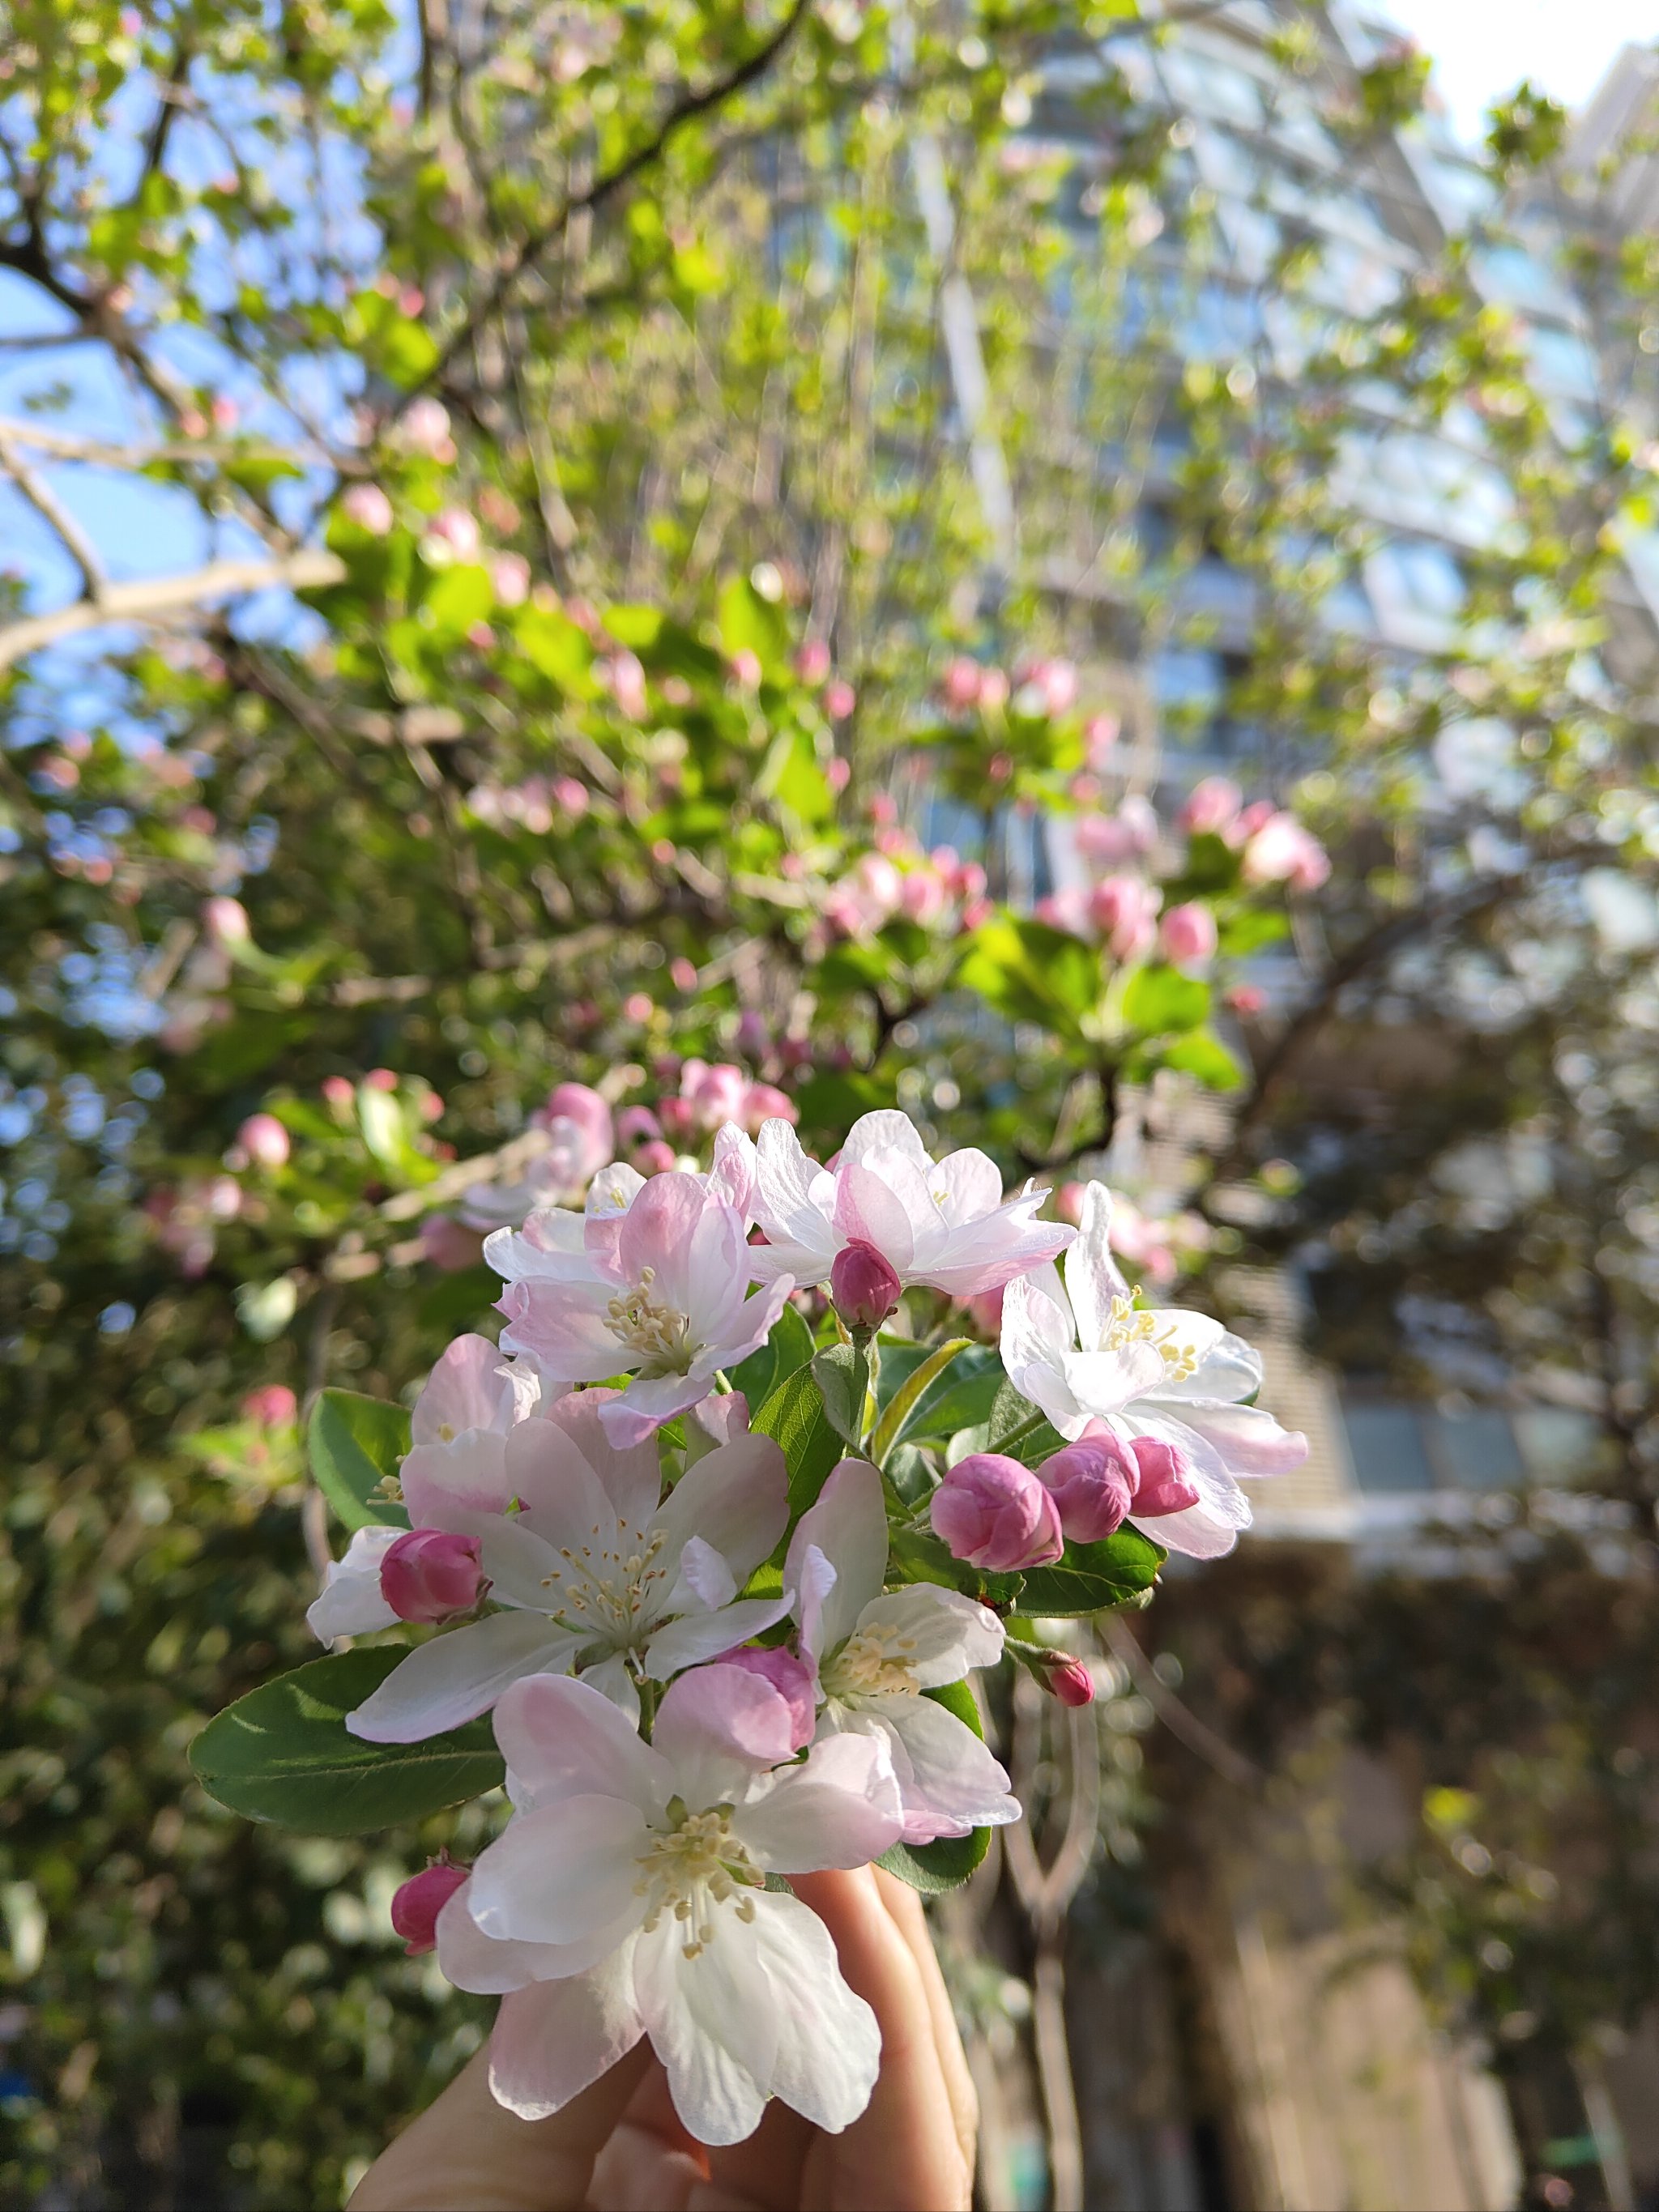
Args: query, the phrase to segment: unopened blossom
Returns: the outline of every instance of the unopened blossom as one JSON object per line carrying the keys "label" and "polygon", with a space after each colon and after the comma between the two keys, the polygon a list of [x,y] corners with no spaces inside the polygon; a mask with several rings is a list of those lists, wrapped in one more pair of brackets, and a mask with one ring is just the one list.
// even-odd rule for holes
{"label": "unopened blossom", "polygon": [[438,1960],[452,1983],[504,1996],[489,2045],[489,2083],[498,2102],[531,2121],[557,2112],[647,2036],[664,2069],[676,2112],[696,2140],[717,2146],[748,2137],[774,2095],[816,2127],[838,2132],[863,2112],[876,2081],[881,2037],[872,2012],[842,1979],[829,1931],[793,1894],[767,1887],[767,1876],[860,1867],[890,1846],[901,1831],[897,1792],[885,1741],[837,1735],[796,1761],[789,1703],[768,1680],[737,1667],[712,1664],[680,1677],[662,1699],[649,1745],[586,1685],[545,1677],[517,1684],[497,1707],[495,1733],[512,1777],[516,1812],[438,1917]]}
{"label": "unopened blossom", "polygon": [[741,1600],[737,1593],[781,1536],[788,1512],[783,1454],[769,1437],[742,1434],[698,1459],[665,1497],[654,1439],[619,1449],[611,1440],[602,1418],[615,1393],[592,1391],[568,1395],[509,1433],[494,1496],[458,1498],[404,1478],[412,1519],[475,1537],[493,1611],[416,1647],[347,1720],[350,1731],[371,1741],[416,1741],[488,1711],[508,1684],[526,1674],[581,1671],[583,1680],[636,1720],[641,1679],[661,1681],[732,1648],[784,1617],[786,1599]]}
{"label": "unopened blossom", "polygon": [[373,536],[386,536],[392,526],[395,518],[391,501],[383,489],[373,483],[357,483],[349,488],[342,499],[342,511],[356,526]]}
{"label": "unopened blossom", "polygon": [[399,1620],[434,1623],[471,1607],[478,1600],[483,1577],[479,1560],[479,1543],[476,1537],[441,1529],[421,1528],[401,1532],[380,1560],[380,1591]]}
{"label": "unopened blossom", "polygon": [[1129,1449],[1135,1463],[1137,1480],[1133,1510],[1139,1517],[1158,1517],[1181,1511],[1200,1503],[1200,1496],[1190,1460],[1177,1444],[1159,1437],[1139,1436],[1130,1439]]}
{"label": "unopened blossom", "polygon": [[1158,841],[1158,827],[1157,817],[1149,802],[1137,793],[1125,797],[1114,815],[1085,815],[1074,824],[1073,839],[1078,851],[1088,860],[1109,865],[1139,860],[1152,850]]}
{"label": "unopened blossom", "polygon": [[1042,1463],[1036,1473],[1053,1498],[1064,1533],[1068,1540],[1088,1543],[1101,1541],[1115,1532],[1133,1509],[1141,1474],[1130,1445],[1102,1423],[1095,1423],[1084,1435]]}
{"label": "unopened blossom", "polygon": [[295,1393],[288,1385],[272,1384],[262,1387],[248,1394],[242,1401],[241,1410],[244,1417],[263,1428],[285,1427],[297,1420],[298,1406]]}
{"label": "unopened blossom", "polygon": [[1145,957],[1158,939],[1156,918],[1162,896],[1158,888],[1135,875],[1122,873],[1108,876],[1094,886],[1089,898],[1089,913],[1115,959],[1127,963]]}
{"label": "unopened blossom", "polygon": [[873,1330],[888,1319],[897,1308],[903,1287],[898,1274],[881,1253],[867,1243],[856,1240],[843,1247],[833,1261],[830,1279],[831,1301],[844,1326],[850,1330]]}
{"label": "unopened blossom", "polygon": [[784,1698],[789,1708],[792,1723],[791,1751],[798,1752],[812,1743],[817,1727],[816,1679],[811,1667],[784,1648],[747,1645],[720,1655],[719,1663],[738,1666],[766,1680]]}
{"label": "unopened blossom", "polygon": [[1219,835],[1233,823],[1243,807],[1243,795],[1237,784],[1226,777],[1211,776],[1197,781],[1176,817],[1177,827],[1189,836]]}
{"label": "unopened blossom", "polygon": [[969,1454],[949,1469],[933,1494],[928,1512],[933,1529],[955,1557],[988,1572],[1014,1572],[1052,1563],[1064,1550],[1060,1519],[1054,1498],[1035,1474],[1006,1455]]}
{"label": "unopened blossom", "polygon": [[961,1592],[923,1583],[884,1589],[890,1536],[879,1474],[867,1462],[847,1459],[833,1471],[816,1504],[802,1516],[792,1538],[782,1579],[793,1597],[799,1657],[813,1672],[819,1705],[818,1735],[869,1735],[884,1739],[900,1784],[906,1841],[924,1842],[1019,1818],[1005,1771],[971,1729],[924,1693],[998,1661],[1005,1636],[997,1616]]}
{"label": "unopened blossom", "polygon": [[1207,907],[1194,902],[1176,906],[1163,915],[1158,930],[1159,947],[1165,959],[1177,966],[1200,965],[1212,959],[1218,949],[1218,937],[1215,917]]}
{"label": "unopened blossom", "polygon": [[1096,1693],[1093,1676],[1085,1661],[1077,1656],[1066,1654],[1060,1656],[1044,1671],[1043,1684],[1062,1705],[1074,1709],[1085,1707],[1093,1701]]}
{"label": "unopened blossom", "polygon": [[468,1881],[468,1869],[444,1858],[428,1866],[401,1885],[391,1899],[390,1916],[393,1929],[404,1942],[406,1955],[416,1956],[429,1953],[435,1948],[437,1923],[444,1905]]}
{"label": "unopened blossom", "polygon": [[987,1154],[966,1148],[936,1162],[930,1158],[913,1123],[902,1112],[883,1111],[862,1115],[849,1132],[832,1172],[808,1157],[787,1124],[770,1121],[763,1127],[756,1147],[755,1212],[768,1243],[749,1255],[758,1281],[785,1276],[802,1285],[828,1280],[837,1253],[854,1241],[866,1243],[884,1258],[903,1284],[927,1285],[961,1299],[998,1287],[1058,1255],[1072,1240],[1072,1231],[1036,1218],[1047,1193],[1033,1187],[1005,1201],[1000,1172]]}
{"label": "unopened blossom", "polygon": [[1163,1545],[1199,1557],[1216,1556],[1231,1549],[1251,1513],[1236,1477],[1270,1475],[1302,1463],[1307,1440],[1250,1403],[1262,1382],[1262,1362],[1255,1349],[1209,1316],[1181,1309],[1143,1309],[1137,1304],[1110,1252],[1112,1194],[1097,1182],[1088,1186],[1079,1237],[1066,1257],[1064,1285],[1052,1267],[1012,1284],[1005,1300],[1001,1347],[1004,1367],[1016,1390],[1043,1411],[1063,1437],[1076,1441],[1099,1422],[1131,1446],[1146,1437],[1173,1446],[1199,1497],[1185,1510],[1152,1516],[1149,1531]]}
{"label": "unopened blossom", "polygon": [[826,713],[835,720],[845,720],[852,714],[856,704],[856,694],[853,686],[843,679],[836,678],[828,684],[823,696]]}
{"label": "unopened blossom", "polygon": [[290,1157],[291,1143],[288,1129],[274,1115],[261,1111],[247,1117],[238,1130],[237,1141],[252,1163],[272,1171],[285,1165]]}
{"label": "unopened blossom", "polygon": [[[498,1231],[486,1242],[485,1258],[508,1282],[498,1307],[507,1318],[501,1345],[533,1358],[549,1386],[562,1387],[630,1372],[635,1379],[605,1409],[606,1429],[619,1446],[638,1442],[709,1394],[720,1372],[737,1364],[764,1342],[795,1285],[786,1270],[768,1268],[764,1290],[745,1296],[751,1276],[747,1215],[729,1201],[730,1187],[677,1170],[642,1183],[634,1171],[617,1166],[591,1187],[586,1217],[549,1210],[531,1216],[521,1237]],[[627,1194],[619,1210],[609,1193]]]}
{"label": "unopened blossom", "polygon": [[794,656],[795,672],[803,682],[815,687],[824,682],[831,669],[831,658],[829,646],[822,639],[811,639],[803,643]]}

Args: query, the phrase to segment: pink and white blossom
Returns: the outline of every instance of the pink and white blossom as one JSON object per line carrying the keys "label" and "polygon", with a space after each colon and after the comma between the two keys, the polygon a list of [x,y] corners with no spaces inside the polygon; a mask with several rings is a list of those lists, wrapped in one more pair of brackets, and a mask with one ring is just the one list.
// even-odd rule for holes
{"label": "pink and white blossom", "polygon": [[452,1983],[504,1997],[490,2043],[490,2087],[506,2108],[532,2121],[556,2113],[647,2036],[663,2066],[678,2115],[696,2139],[718,2146],[749,2136],[774,2095],[820,2129],[839,2132],[863,2112],[876,2081],[881,2039],[873,2013],[842,1979],[829,1931],[796,1897],[766,1887],[767,1875],[860,1867],[890,1846],[902,1829],[898,1793],[884,1739],[842,1734],[821,1741],[797,1764],[789,1701],[750,1670],[715,1663],[682,1675],[663,1698],[649,1745],[587,1685],[544,1676],[516,1684],[498,1705],[495,1723],[516,1812],[437,1918],[438,1960]]}
{"label": "pink and white blossom", "polygon": [[1000,1171],[985,1153],[968,1148],[933,1162],[908,1117],[895,1110],[862,1115],[849,1133],[833,1171],[807,1157],[791,1127],[775,1120],[763,1126],[756,1149],[755,1212],[769,1243],[749,1252],[757,1280],[817,1284],[830,1279],[837,1254],[849,1243],[862,1243],[884,1257],[903,1285],[926,1285],[962,1299],[991,1291],[1053,1258],[1072,1242],[1072,1230],[1036,1218],[1047,1193],[1032,1188],[1005,1201]]}
{"label": "pink and white blossom", "polygon": [[630,1372],[635,1379],[604,1408],[606,1431],[619,1447],[635,1443],[711,1393],[720,1370],[734,1366],[764,1341],[795,1284],[787,1272],[769,1270],[767,1286],[751,1297],[748,1218],[728,1198],[739,1195],[746,1164],[727,1146],[708,1180],[677,1170],[642,1181],[634,1170],[615,1165],[594,1180],[585,1218],[549,1211],[533,1215],[518,1237],[500,1231],[486,1241],[485,1258],[508,1282],[498,1308],[507,1317],[502,1347],[532,1358],[547,1385],[556,1389]]}
{"label": "pink and white blossom", "polygon": [[848,1459],[838,1465],[793,1535],[782,1579],[793,1599],[799,1657],[813,1674],[819,1705],[818,1737],[854,1733],[885,1739],[902,1797],[905,1840],[915,1843],[966,1833],[976,1826],[1007,1824],[1020,1817],[1006,1772],[971,1729],[922,1692],[962,1680],[970,1670],[996,1662],[1004,1648],[1002,1623],[987,1608],[960,1592],[925,1583],[884,1589],[890,1535],[880,1477],[868,1462]]}
{"label": "pink and white blossom", "polygon": [[1066,1257],[1064,1285],[1052,1267],[1011,1285],[1005,1298],[1001,1344],[1003,1364],[1013,1387],[1047,1415],[1061,1437],[1076,1441],[1098,1422],[1131,1446],[1144,1437],[1172,1447],[1180,1458],[1179,1477],[1197,1490],[1196,1501],[1178,1510],[1147,1515],[1138,1501],[1127,1517],[1149,1520],[1148,1533],[1168,1547],[1202,1558],[1230,1552],[1252,1516],[1236,1478],[1285,1472],[1306,1458],[1307,1441],[1249,1403],[1262,1384],[1262,1362],[1254,1348],[1209,1316],[1180,1309],[1141,1309],[1110,1252],[1111,1194],[1097,1182],[1087,1187],[1079,1237]]}
{"label": "pink and white blossom", "polygon": [[641,1679],[663,1681],[744,1641],[785,1616],[784,1599],[741,1600],[737,1593],[782,1535],[788,1511],[783,1455],[771,1438],[742,1433],[702,1455],[664,1498],[655,1439],[618,1449],[604,1421],[616,1394],[600,1389],[568,1395],[508,1433],[495,1486],[444,1488],[432,1480],[404,1478],[411,1520],[475,1538],[494,1611],[415,1648],[347,1722],[351,1732],[373,1741],[418,1741],[487,1711],[510,1683],[527,1674],[580,1669],[584,1680],[636,1721]]}

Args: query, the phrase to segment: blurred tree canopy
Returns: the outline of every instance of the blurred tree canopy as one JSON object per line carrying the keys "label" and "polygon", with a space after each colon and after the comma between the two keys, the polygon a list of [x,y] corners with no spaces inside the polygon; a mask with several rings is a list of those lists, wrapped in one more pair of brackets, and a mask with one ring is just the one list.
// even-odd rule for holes
{"label": "blurred tree canopy", "polygon": [[[480,2009],[389,1948],[385,1898],[446,1823],[388,1852],[246,1829],[187,1785],[182,1749],[205,1715],[309,1649],[300,1613],[325,1533],[302,1483],[293,1410],[325,1382],[404,1395],[491,1295],[476,1231],[550,1157],[536,1109],[558,1079],[588,1080],[695,1148],[702,1070],[731,1067],[819,1146],[895,1097],[942,1140],[985,1144],[1013,1176],[1125,1157],[1196,1091],[1228,1099],[1228,1133],[1130,1257],[1228,1289],[1216,1261],[1315,1260],[1328,1346],[1418,1389],[1564,1389],[1600,1422],[1602,1486],[1647,1513],[1656,1475],[1658,797],[1650,665],[1620,562],[1653,518],[1650,268],[1637,253],[1583,249],[1601,348],[1599,409],[1567,427],[1533,392],[1517,330],[1472,287],[1466,242],[1380,303],[1337,307],[1307,251],[1263,272],[1268,313],[1198,344],[1218,257],[1212,208],[1176,164],[1182,126],[1142,101],[1103,41],[1160,35],[1125,4],[685,7],[41,3],[0,10],[0,349],[14,401],[0,455],[20,554],[0,599],[0,1143],[6,1146],[0,1326],[11,1450],[0,1635],[8,1696],[0,1881],[21,2027],[1,2103],[9,2191],[176,2202],[227,2160],[249,2203],[325,2202],[479,2036]],[[1343,621],[1344,589],[1386,542],[1357,492],[1383,440],[1451,422],[1467,442],[1474,511],[1460,597],[1410,653]],[[1337,862],[1322,890],[1305,845],[1149,817],[1162,767],[1146,665],[1158,650],[1206,646],[1224,571],[1253,635],[1209,705],[1249,734],[1258,799],[1295,811]],[[1048,858],[1054,829],[1214,921],[1214,969],[1116,939],[1112,903],[1066,904]],[[1357,160],[1416,90],[1381,77],[1331,95]],[[1537,129],[1494,137],[1500,178],[1551,150]]]}

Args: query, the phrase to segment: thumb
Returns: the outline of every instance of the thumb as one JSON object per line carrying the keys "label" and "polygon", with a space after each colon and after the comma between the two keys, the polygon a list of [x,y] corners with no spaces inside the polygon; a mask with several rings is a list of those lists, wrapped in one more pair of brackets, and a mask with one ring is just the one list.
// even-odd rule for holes
{"label": "thumb", "polygon": [[384,2151],[350,2197],[347,2212],[451,2212],[463,2204],[472,2212],[578,2212],[587,2194],[594,2160],[622,2117],[649,2057],[649,2046],[642,2039],[632,2051],[553,2117],[532,2122],[520,2119],[497,2103],[489,2087],[489,2048],[480,2051],[437,2100]]}

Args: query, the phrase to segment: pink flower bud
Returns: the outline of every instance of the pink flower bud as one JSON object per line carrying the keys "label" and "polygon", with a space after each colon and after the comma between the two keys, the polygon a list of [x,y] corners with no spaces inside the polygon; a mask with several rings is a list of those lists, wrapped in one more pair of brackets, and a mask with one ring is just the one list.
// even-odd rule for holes
{"label": "pink flower bud", "polygon": [[387,1093],[396,1092],[398,1084],[398,1077],[395,1072],[385,1067],[377,1067],[368,1072],[363,1079],[366,1086]]}
{"label": "pink flower bud", "polygon": [[639,1173],[647,1177],[673,1171],[678,1158],[672,1145],[659,1138],[645,1140],[634,1152],[632,1163]]}
{"label": "pink flower bud", "polygon": [[851,715],[856,704],[856,695],[853,687],[843,679],[836,679],[828,685],[823,695],[824,708],[832,720],[842,720]]}
{"label": "pink flower bud", "polygon": [[359,483],[352,486],[342,499],[342,511],[351,522],[369,534],[379,537],[387,534],[392,527],[395,518],[392,502],[384,489],[375,483]]}
{"label": "pink flower bud", "polygon": [[739,1668],[769,1682],[786,1699],[793,1723],[791,1750],[798,1752],[811,1743],[817,1723],[816,1686],[812,1673],[797,1656],[781,1648],[742,1647],[726,1653],[715,1663]]}
{"label": "pink flower bud", "polygon": [[1055,1502],[1038,1477],[1011,1458],[994,1454],[974,1454],[958,1462],[946,1474],[931,1500],[930,1515],[933,1528],[955,1557],[988,1571],[1015,1571],[1050,1563],[1062,1555],[1063,1540]]}
{"label": "pink flower bud", "polygon": [[434,1863],[401,1885],[392,1898],[390,1914],[393,1929],[404,1941],[408,1955],[416,1956],[434,1949],[438,1917],[446,1903],[469,1880],[469,1869],[445,1860]]}
{"label": "pink flower bud", "polygon": [[779,1088],[765,1083],[753,1083],[748,1087],[741,1117],[743,1126],[751,1134],[757,1134],[763,1124],[769,1120],[781,1120],[793,1125],[799,1120],[799,1109],[794,1100]]}
{"label": "pink flower bud", "polygon": [[1102,1423],[1048,1461],[1036,1471],[1054,1500],[1066,1538],[1077,1542],[1097,1542],[1115,1533],[1132,1509],[1139,1477],[1137,1463],[1130,1450]]}
{"label": "pink flower bud", "polygon": [[1202,963],[1214,957],[1218,946],[1218,932],[1214,917],[1207,908],[1197,902],[1187,902],[1170,909],[1163,918],[1159,933],[1161,948],[1166,959],[1177,965]]}
{"label": "pink flower bud", "polygon": [[490,564],[492,585],[496,602],[503,607],[511,608],[522,605],[528,597],[531,577],[529,564],[522,556],[510,551],[495,555]]}
{"label": "pink flower bud", "polygon": [[659,1109],[662,1131],[672,1139],[687,1139],[693,1134],[696,1125],[696,1115],[690,1101],[682,1096],[664,1099]]}
{"label": "pink flower bud", "polygon": [[482,1235],[450,1215],[428,1215],[419,1226],[422,1258],[441,1272],[459,1273],[479,1264],[482,1259]]}
{"label": "pink flower bud", "polygon": [[452,507],[441,511],[429,526],[429,535],[448,544],[458,559],[469,562],[477,553],[480,544],[480,532],[477,519],[464,508]]}
{"label": "pink flower bud", "polygon": [[1044,1685],[1060,1704],[1069,1708],[1081,1708],[1091,1703],[1095,1696],[1095,1686],[1091,1670],[1084,1660],[1073,1655],[1065,1655],[1045,1670]]}
{"label": "pink flower bud", "polygon": [[1239,983],[1225,994],[1225,1003],[1235,1012],[1242,1017],[1248,1018],[1260,1013],[1267,1005],[1267,994],[1260,986]]}
{"label": "pink flower bud", "polygon": [[743,689],[757,690],[761,683],[763,672],[763,665],[757,654],[751,648],[741,648],[730,657],[728,665],[733,680]]}
{"label": "pink flower bud", "polygon": [[1139,1477],[1132,1510],[1136,1517],[1152,1517],[1179,1512],[1199,1502],[1201,1492],[1192,1479],[1191,1463],[1176,1447],[1149,1435],[1132,1439],[1127,1448],[1133,1457]]}
{"label": "pink flower bud", "polygon": [[831,664],[830,648],[823,640],[814,639],[804,642],[795,656],[795,670],[801,681],[814,687],[822,684],[829,675]]}
{"label": "pink flower bud", "polygon": [[1212,776],[1199,781],[1176,817],[1176,827],[1189,836],[1221,834],[1234,822],[1243,803],[1239,787],[1227,777]]}
{"label": "pink flower bud", "polygon": [[842,1248],[832,1264],[830,1277],[831,1300],[844,1325],[851,1330],[878,1328],[897,1309],[902,1288],[902,1280],[887,1259],[870,1243],[856,1239]]}
{"label": "pink flower bud", "polygon": [[325,1078],[319,1087],[321,1097],[337,1115],[349,1115],[354,1105],[356,1094],[353,1085],[346,1077],[336,1075]]}
{"label": "pink flower bud", "polygon": [[243,1416],[262,1428],[280,1428],[293,1423],[297,1418],[297,1401],[294,1391],[287,1385],[273,1384],[258,1389],[246,1395],[240,1405]]}
{"label": "pink flower bud", "polygon": [[677,990],[688,994],[696,990],[698,980],[698,970],[694,962],[684,957],[678,957],[671,963],[669,971],[670,981]]}
{"label": "pink flower bud", "polygon": [[957,656],[948,665],[941,685],[941,692],[945,706],[955,711],[965,711],[976,704],[981,694],[981,672],[978,664],[968,656]]}
{"label": "pink flower bud", "polygon": [[649,994],[642,991],[637,991],[629,994],[623,1002],[622,1012],[625,1019],[637,1025],[643,1025],[649,1021],[654,1010],[653,1002]]}
{"label": "pink flower bud", "polygon": [[246,910],[239,901],[228,896],[219,895],[206,899],[201,910],[201,919],[204,929],[210,941],[222,950],[246,945],[251,940],[251,928]]}
{"label": "pink flower bud", "polygon": [[269,1113],[260,1112],[249,1116],[239,1128],[237,1140],[252,1162],[268,1170],[277,1170],[288,1163],[291,1148],[289,1133],[281,1121]]}
{"label": "pink flower bud", "polygon": [[477,1539],[438,1529],[420,1528],[399,1536],[388,1548],[380,1564],[381,1595],[400,1620],[424,1622],[439,1621],[476,1604],[482,1582]]}

